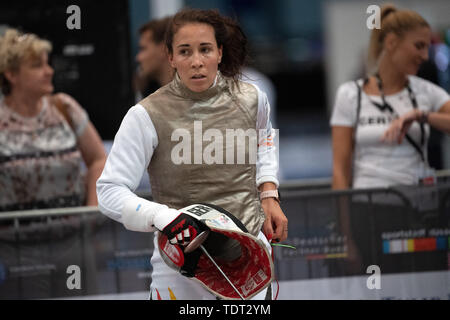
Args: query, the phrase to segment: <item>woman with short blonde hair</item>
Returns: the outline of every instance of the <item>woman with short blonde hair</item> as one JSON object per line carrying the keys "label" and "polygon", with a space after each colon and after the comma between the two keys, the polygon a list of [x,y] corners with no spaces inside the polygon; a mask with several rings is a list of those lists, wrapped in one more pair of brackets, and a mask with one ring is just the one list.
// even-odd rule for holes
{"label": "woman with short blonde hair", "polygon": [[[24,34],[15,29],[8,29],[0,39],[0,85],[4,98],[0,99],[0,211],[5,211],[68,206],[97,205],[95,182],[103,167],[106,156],[100,137],[90,121],[86,112],[72,97],[63,93],[53,94],[54,88],[52,82],[54,71],[48,62],[48,56],[52,49],[50,42],[30,33]],[[81,169],[83,159],[87,167],[87,177],[83,178]]]}

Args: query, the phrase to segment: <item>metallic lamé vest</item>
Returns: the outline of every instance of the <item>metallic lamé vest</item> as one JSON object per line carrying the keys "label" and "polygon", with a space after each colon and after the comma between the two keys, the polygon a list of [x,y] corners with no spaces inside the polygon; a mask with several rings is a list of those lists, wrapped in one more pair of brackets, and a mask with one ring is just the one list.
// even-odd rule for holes
{"label": "metallic lam\u00e9 vest", "polygon": [[[256,164],[249,161],[249,143],[245,148],[246,157],[245,164],[226,164],[225,158],[226,152],[226,129],[256,130],[256,123],[258,107],[258,94],[256,88],[249,84],[241,82],[237,83],[228,78],[223,77],[219,72],[215,85],[204,92],[198,93],[190,91],[187,87],[182,84],[177,74],[173,81],[139,103],[147,110],[155,127],[158,137],[158,145],[155,149],[148,169],[154,201],[179,209],[195,203],[210,203],[222,207],[238,218],[246,227],[251,234],[257,235],[260,230],[265,219],[264,213],[261,207],[256,186]],[[223,135],[223,146],[224,164],[206,164],[202,157],[201,164],[195,164],[194,157],[194,143],[201,143],[204,150],[212,141],[194,140],[194,121],[201,121],[202,127],[202,134],[209,129],[218,129]],[[190,163],[175,164],[172,158],[172,152],[175,146],[180,144],[182,140],[170,141],[174,130],[181,128],[189,130],[191,139],[191,159]]]}

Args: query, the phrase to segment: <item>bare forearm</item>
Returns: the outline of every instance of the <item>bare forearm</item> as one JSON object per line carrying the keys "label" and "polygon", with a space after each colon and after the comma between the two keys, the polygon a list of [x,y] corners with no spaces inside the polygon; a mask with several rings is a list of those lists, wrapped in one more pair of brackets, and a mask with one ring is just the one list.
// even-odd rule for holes
{"label": "bare forearm", "polygon": [[350,179],[350,170],[346,169],[334,169],[332,183],[332,189],[335,190],[349,189],[351,183]]}
{"label": "bare forearm", "polygon": [[87,172],[86,179],[86,206],[97,206],[98,204],[97,196],[96,191],[96,182],[100,176],[103,170],[106,159],[101,159],[97,160],[90,165]]}
{"label": "bare forearm", "polygon": [[353,128],[349,127],[342,127],[336,126],[332,128],[333,159],[333,173],[332,188],[336,190],[339,189],[347,189],[351,186],[352,169],[353,147]]}
{"label": "bare forearm", "polygon": [[[265,182],[267,183],[262,183],[258,188],[260,192],[271,190],[277,190],[277,186],[273,183],[271,182]],[[263,206],[270,203],[270,204],[274,204],[278,206],[279,206],[279,204],[277,200],[274,199],[276,198],[264,198],[266,199],[262,199],[261,202],[263,205]]]}
{"label": "bare forearm", "polygon": [[[280,206],[279,201],[275,198],[269,197],[261,200],[261,205],[266,217],[263,227],[262,231],[270,242],[273,239],[273,241],[278,242],[286,240],[288,233],[288,221]],[[260,192],[271,190],[276,190],[277,186],[271,182],[267,182],[262,184],[258,188]]]}
{"label": "bare forearm", "polygon": [[450,134],[450,114],[436,112],[432,112],[428,114],[427,121],[432,127],[440,131]]}
{"label": "bare forearm", "polygon": [[266,183],[262,183],[258,188],[260,192],[261,192],[269,190],[277,190],[277,187],[274,183],[270,182],[264,182]]}

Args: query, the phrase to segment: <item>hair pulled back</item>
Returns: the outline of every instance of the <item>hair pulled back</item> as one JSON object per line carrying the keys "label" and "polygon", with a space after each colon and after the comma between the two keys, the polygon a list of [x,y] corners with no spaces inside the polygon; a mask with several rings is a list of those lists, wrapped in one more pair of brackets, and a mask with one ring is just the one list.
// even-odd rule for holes
{"label": "hair pulled back", "polygon": [[214,29],[217,46],[222,48],[222,60],[219,66],[219,70],[224,76],[236,79],[240,76],[242,67],[248,63],[248,41],[246,36],[237,22],[229,17],[223,16],[216,10],[183,9],[183,10],[174,15],[165,36],[166,44],[169,54],[173,54],[173,47],[172,47],[174,36],[179,29],[185,25],[191,23],[202,23],[210,25]]}
{"label": "hair pulled back", "polygon": [[427,21],[415,11],[409,10],[400,10],[391,4],[386,4],[381,8],[380,19],[380,29],[373,29],[371,35],[368,56],[367,66],[370,73],[374,72],[377,67],[378,60],[383,50],[383,43],[387,34],[394,33],[399,37],[403,37],[405,33],[419,27],[430,27]]}

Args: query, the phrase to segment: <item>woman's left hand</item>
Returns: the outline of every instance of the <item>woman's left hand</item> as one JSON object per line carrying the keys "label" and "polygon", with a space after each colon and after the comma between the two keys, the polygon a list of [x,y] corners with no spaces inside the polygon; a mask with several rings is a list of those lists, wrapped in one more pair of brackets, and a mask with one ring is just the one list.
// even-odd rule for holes
{"label": "woman's left hand", "polygon": [[288,220],[284,214],[280,206],[278,201],[273,198],[266,198],[261,201],[261,204],[266,216],[266,219],[263,226],[263,232],[269,241],[273,239],[274,242],[281,242],[287,239],[288,233]]}
{"label": "woman's left hand", "polygon": [[410,128],[414,121],[419,120],[422,114],[420,110],[414,109],[393,121],[390,126],[385,132],[381,140],[383,142],[392,143],[396,143],[401,144],[406,134]]}

